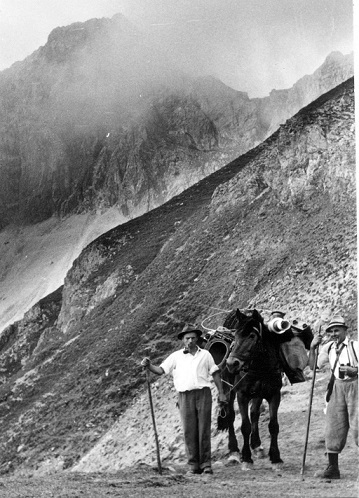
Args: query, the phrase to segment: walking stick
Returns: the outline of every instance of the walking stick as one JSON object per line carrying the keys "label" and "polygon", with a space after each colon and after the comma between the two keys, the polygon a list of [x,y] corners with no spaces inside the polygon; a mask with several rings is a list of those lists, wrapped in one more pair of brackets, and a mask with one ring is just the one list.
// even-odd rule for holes
{"label": "walking stick", "polygon": [[[314,388],[316,373],[317,363],[319,350],[319,346],[318,344],[315,352],[315,356],[313,369],[313,373],[311,389],[309,403],[307,420],[307,424],[305,442],[303,457],[301,471],[301,475],[303,476],[303,480],[304,480],[304,476],[305,464],[307,449],[309,433],[310,422],[312,406],[312,402],[313,398]],[[321,326],[320,324],[318,336],[319,335],[320,337],[321,333]]]}
{"label": "walking stick", "polygon": [[158,471],[161,476],[162,474],[162,469],[161,462],[159,445],[158,436],[156,428],[155,416],[154,411],[152,397],[151,387],[150,382],[150,377],[149,370],[146,366],[146,376],[148,391],[150,406],[153,425],[156,445],[157,457]]}

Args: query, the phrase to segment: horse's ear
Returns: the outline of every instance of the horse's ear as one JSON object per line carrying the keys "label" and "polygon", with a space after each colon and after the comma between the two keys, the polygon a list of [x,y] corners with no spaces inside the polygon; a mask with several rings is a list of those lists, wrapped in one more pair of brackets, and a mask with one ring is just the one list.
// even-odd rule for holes
{"label": "horse's ear", "polygon": [[263,323],[263,318],[259,312],[255,309],[254,308],[252,315],[253,318],[258,321],[262,323]]}
{"label": "horse's ear", "polygon": [[244,319],[248,319],[248,317],[244,314],[237,308],[236,311],[236,315],[239,321],[242,321]]}

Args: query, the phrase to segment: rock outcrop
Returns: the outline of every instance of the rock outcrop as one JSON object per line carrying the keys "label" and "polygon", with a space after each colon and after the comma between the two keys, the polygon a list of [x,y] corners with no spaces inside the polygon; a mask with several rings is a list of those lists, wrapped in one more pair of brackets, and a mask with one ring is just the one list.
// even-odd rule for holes
{"label": "rock outcrop", "polygon": [[[0,364],[0,385],[6,383],[9,377],[13,376],[24,368],[27,362],[39,347],[51,348],[51,337],[54,325],[57,320],[62,301],[62,288],[59,289],[41,300],[27,312],[22,320],[6,328],[0,339],[0,349],[2,353]],[[55,338],[58,334],[57,327],[55,330]]]}
{"label": "rock outcrop", "polygon": [[[136,429],[149,432],[148,411],[142,409],[145,394],[143,374],[139,362],[144,355],[150,355],[155,364],[179,346],[175,336],[187,322],[214,328],[222,324],[227,312],[236,307],[243,309],[257,307],[267,320],[273,307],[283,309],[289,319],[299,318],[311,324],[320,319],[325,323],[333,312],[339,311],[346,317],[352,335],[357,328],[354,86],[351,78],[299,112],[263,143],[156,209],[108,232],[91,243],[75,261],[65,280],[61,298],[51,295],[47,304],[52,313],[38,323],[40,306],[27,316],[26,322],[15,324],[5,331],[6,343],[0,354],[2,382],[0,389],[0,414],[4,428],[0,436],[2,471],[45,472],[72,467],[80,471],[95,470],[115,470],[122,465],[154,461],[154,445],[142,439],[140,449]],[[170,379],[161,379],[156,394],[156,407],[167,411],[159,417],[159,433],[167,436],[161,443],[161,452],[169,459],[183,457],[178,421],[175,417]],[[217,438],[214,447],[216,452],[225,452],[223,439]]]}

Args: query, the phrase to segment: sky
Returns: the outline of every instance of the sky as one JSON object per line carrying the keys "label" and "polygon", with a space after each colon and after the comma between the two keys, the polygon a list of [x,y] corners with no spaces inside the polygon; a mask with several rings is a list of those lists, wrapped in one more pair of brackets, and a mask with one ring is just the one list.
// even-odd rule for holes
{"label": "sky", "polygon": [[[323,62],[330,52],[337,51],[347,54],[353,51],[353,0],[60,0],[0,0],[0,71],[17,61],[22,60],[41,46],[45,45],[49,34],[54,28],[93,18],[111,17],[119,12],[163,46],[170,55],[180,61],[183,68],[198,74],[209,74],[217,77],[233,88],[247,92],[251,98],[266,96],[273,89],[289,88],[302,76],[313,73]],[[355,0],[355,13],[359,1]]]}

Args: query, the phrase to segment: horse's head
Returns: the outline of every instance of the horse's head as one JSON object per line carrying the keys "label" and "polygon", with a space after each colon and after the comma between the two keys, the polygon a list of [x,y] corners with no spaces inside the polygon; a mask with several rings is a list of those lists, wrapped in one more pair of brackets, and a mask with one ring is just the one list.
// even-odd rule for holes
{"label": "horse's head", "polygon": [[[238,309],[232,313],[230,318],[231,322],[231,328],[235,328],[235,338],[231,348],[231,351],[226,362],[229,372],[236,373],[240,371],[252,358],[258,344],[262,340],[263,319],[257,310],[253,310],[252,316],[248,316],[242,313]],[[228,320],[226,320],[227,324],[228,327]]]}

